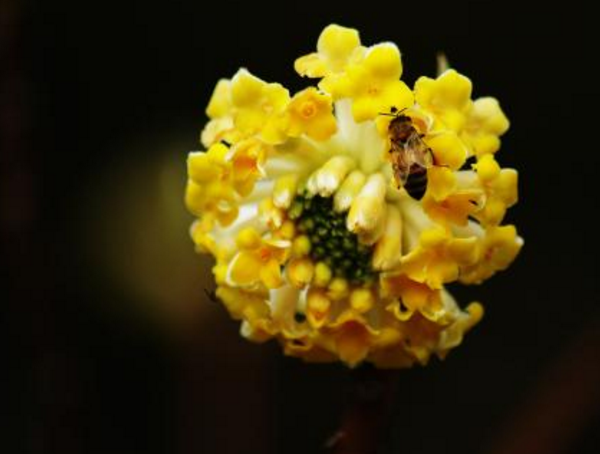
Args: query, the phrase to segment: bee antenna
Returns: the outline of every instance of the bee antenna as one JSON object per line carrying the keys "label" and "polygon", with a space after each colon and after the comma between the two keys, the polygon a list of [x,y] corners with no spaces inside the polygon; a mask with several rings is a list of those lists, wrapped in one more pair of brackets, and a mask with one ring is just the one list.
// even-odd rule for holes
{"label": "bee antenna", "polygon": [[406,109],[407,111],[407,107],[404,108],[400,110],[397,109],[397,107],[393,106],[390,108],[390,112],[383,113],[381,112],[380,111],[379,115],[396,117],[396,118],[400,116]]}

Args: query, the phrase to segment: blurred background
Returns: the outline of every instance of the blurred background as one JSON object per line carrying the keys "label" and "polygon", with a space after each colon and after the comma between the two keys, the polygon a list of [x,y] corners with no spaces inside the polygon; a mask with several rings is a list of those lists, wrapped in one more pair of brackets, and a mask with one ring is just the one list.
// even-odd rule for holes
{"label": "blurred background", "polygon": [[293,71],[293,59],[312,50],[323,27],[332,22],[359,28],[363,42],[395,41],[403,52],[405,79],[411,85],[419,75],[435,75],[435,52],[444,50],[453,66],[473,79],[476,96],[496,95],[512,123],[499,156],[501,164],[519,168],[521,202],[509,212],[527,243],[513,267],[479,287],[452,289],[464,304],[476,298],[486,305],[486,318],[445,361],[402,372],[390,427],[380,449],[387,453],[597,453],[600,449],[600,322],[597,226],[599,155],[596,134],[600,89],[596,79],[598,28],[594,15],[575,5],[509,8],[505,2],[474,2],[444,6],[399,2],[336,6],[323,2],[287,2],[269,6],[255,2],[50,1],[0,0],[0,66],[1,234],[6,298],[5,416],[9,419],[1,450],[8,453],[318,453],[336,429],[352,378],[341,365],[310,365],[282,356],[276,344],[254,345],[238,337],[238,325],[203,292],[211,288],[210,259],[195,254],[187,231],[192,218],[182,205],[187,151],[198,149],[205,108],[215,82],[244,66],[268,81],[280,81],[294,91],[307,85]]}

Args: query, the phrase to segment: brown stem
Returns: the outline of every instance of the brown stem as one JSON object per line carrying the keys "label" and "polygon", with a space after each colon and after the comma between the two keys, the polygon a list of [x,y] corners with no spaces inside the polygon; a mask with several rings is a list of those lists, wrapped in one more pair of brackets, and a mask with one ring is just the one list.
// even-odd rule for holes
{"label": "brown stem", "polygon": [[354,380],[348,405],[342,417],[340,428],[326,443],[326,447],[336,454],[375,454],[378,450],[382,434],[387,427],[387,423],[394,399],[398,375],[396,370],[379,370],[368,366],[364,366],[352,372]]}

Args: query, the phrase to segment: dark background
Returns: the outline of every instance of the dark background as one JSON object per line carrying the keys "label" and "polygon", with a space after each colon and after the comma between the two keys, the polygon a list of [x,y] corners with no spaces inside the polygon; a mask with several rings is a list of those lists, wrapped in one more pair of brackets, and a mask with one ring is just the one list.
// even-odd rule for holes
{"label": "dark background", "polygon": [[390,39],[402,49],[406,82],[435,73],[435,52],[444,50],[455,68],[473,78],[475,96],[496,95],[512,123],[498,158],[502,164],[519,168],[521,202],[508,214],[526,240],[522,254],[511,268],[480,287],[452,289],[463,303],[479,298],[486,306],[486,318],[445,361],[402,372],[390,429],[382,444],[383,453],[598,453],[600,448],[600,310],[598,306],[597,190],[599,154],[597,117],[600,107],[597,61],[598,26],[592,14],[569,1],[556,7],[509,7],[503,2],[480,2],[442,7],[429,2],[367,2],[334,6],[324,2],[284,2],[269,6],[255,2],[147,1],[0,1],[0,49],[1,225],[8,294],[4,415],[11,419],[1,443],[3,452],[44,453],[317,453],[335,430],[352,378],[342,365],[310,365],[282,356],[276,344],[255,345],[238,338],[238,324],[205,297],[203,289],[210,286],[209,259],[195,255],[187,230],[192,218],[182,206],[186,152],[199,148],[198,135],[205,121],[204,109],[215,82],[244,66],[268,81],[280,81],[294,91],[308,84],[293,73],[293,59],[313,50],[322,27],[332,22],[358,28],[366,45]]}

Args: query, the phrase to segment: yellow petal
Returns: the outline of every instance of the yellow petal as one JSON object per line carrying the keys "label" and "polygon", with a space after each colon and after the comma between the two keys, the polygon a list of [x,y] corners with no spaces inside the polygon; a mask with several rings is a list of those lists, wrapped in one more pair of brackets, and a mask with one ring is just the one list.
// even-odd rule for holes
{"label": "yellow petal", "polygon": [[495,189],[499,197],[503,200],[507,207],[509,207],[517,203],[518,197],[518,172],[513,169],[508,169],[506,168],[501,170],[497,180]]}
{"label": "yellow petal", "polygon": [[444,283],[452,282],[457,279],[459,274],[459,267],[455,262],[448,260],[432,260],[428,265],[427,270],[427,274],[425,282],[433,289],[441,289]]}
{"label": "yellow petal", "polygon": [[461,109],[467,106],[471,97],[472,85],[470,79],[463,75],[452,69],[448,69],[437,78],[437,96],[446,104]]}
{"label": "yellow petal", "polygon": [[481,210],[480,201],[483,196],[483,191],[476,189],[469,191],[462,191],[448,196],[444,199],[439,201],[434,200],[430,195],[426,195],[422,202],[423,208],[430,218],[441,225],[454,224],[462,226],[466,226],[468,222],[469,216],[473,216]]}
{"label": "yellow petal", "polygon": [[260,138],[268,144],[274,145],[283,143],[287,138],[287,132],[289,121],[287,117],[282,113],[276,113],[267,118],[264,118],[262,122],[262,126],[260,130]]}
{"label": "yellow petal", "polygon": [[314,289],[309,291],[307,298],[307,318],[310,324],[315,328],[319,328],[323,326],[327,320],[327,316],[331,306],[331,302],[327,295],[322,291]]}
{"label": "yellow petal", "polygon": [[489,154],[483,156],[477,161],[476,168],[477,173],[481,179],[485,182],[491,181],[495,179],[499,176],[500,172],[500,167],[495,160],[493,155]]}
{"label": "yellow petal", "polygon": [[402,110],[411,107],[414,103],[414,97],[412,92],[408,86],[403,82],[399,80],[394,80],[385,86],[385,87],[382,91],[378,101],[378,108],[381,109],[377,112],[378,116],[382,112],[388,112],[392,106],[398,110]]}
{"label": "yellow petal", "polygon": [[201,143],[207,148],[223,140],[224,140],[230,143],[234,143],[239,140],[239,133],[234,130],[233,118],[228,116],[211,120],[207,123],[201,133]]}
{"label": "yellow petal", "polygon": [[370,334],[363,324],[351,321],[347,323],[339,329],[339,333],[336,337],[336,346],[337,352],[343,362],[348,363],[351,367],[355,366],[360,362],[366,358],[370,345]]}
{"label": "yellow petal", "polygon": [[298,58],[294,63],[294,68],[299,75],[312,78],[317,78],[324,77],[327,73],[328,70],[326,62],[318,53],[312,53],[305,56]]}
{"label": "yellow petal", "polygon": [[400,52],[396,45],[388,42],[375,45],[369,48],[362,63],[371,76],[377,78],[390,80],[395,79],[399,79],[402,73],[402,68]]}
{"label": "yellow petal", "polygon": [[467,157],[468,150],[464,144],[456,134],[448,131],[431,136],[426,139],[429,146],[433,151],[436,166],[448,166],[450,169],[457,170],[463,165]]}
{"label": "yellow petal", "polygon": [[450,241],[447,247],[448,253],[451,258],[462,265],[466,265],[474,263],[477,259],[477,240],[474,236],[469,238],[457,238]]}
{"label": "yellow petal", "polygon": [[259,204],[259,214],[262,220],[271,230],[275,230],[281,227],[283,223],[284,217],[283,211],[275,206],[272,200],[269,198],[267,199],[263,199]]}
{"label": "yellow petal", "polygon": [[304,133],[315,140],[322,141],[327,139],[336,131],[337,127],[336,120],[333,114],[332,99],[329,94],[319,92],[315,87],[309,87],[295,95],[288,106],[289,122],[288,134],[294,137],[297,137]]}
{"label": "yellow petal", "polygon": [[220,79],[216,85],[206,110],[207,116],[212,119],[222,117],[229,114],[231,109],[231,82],[226,79]]}
{"label": "yellow petal", "polygon": [[411,281],[407,279],[406,285],[401,294],[403,303],[410,309],[415,310],[421,310],[429,304],[431,300],[435,299],[436,292],[432,290],[426,285],[417,282]]}
{"label": "yellow petal", "polygon": [[472,154],[478,156],[482,156],[486,154],[492,154],[498,151],[500,147],[501,143],[499,138],[496,135],[490,134],[481,133],[476,135],[463,135],[466,142],[472,150]]}
{"label": "yellow petal", "polygon": [[427,192],[432,196],[435,201],[440,201],[448,197],[456,188],[456,178],[454,173],[450,168],[434,166],[428,170],[427,176],[428,178]]}
{"label": "yellow petal", "polygon": [[337,123],[332,111],[320,111],[315,118],[315,120],[307,124],[305,129],[307,136],[317,141],[324,141],[330,138],[337,130]]}
{"label": "yellow petal", "polygon": [[203,213],[203,208],[204,192],[202,186],[189,179],[186,186],[185,197],[185,204],[188,210],[197,216],[201,216]]}
{"label": "yellow petal", "polygon": [[188,174],[191,179],[197,183],[202,184],[218,177],[220,170],[211,163],[206,153],[202,152],[193,152],[188,155],[187,165],[188,167]]}
{"label": "yellow petal", "polygon": [[417,80],[414,91],[416,100],[420,106],[433,112],[445,127],[457,131],[462,130],[465,125],[467,114],[472,104],[470,99],[472,88],[472,84],[468,78],[458,73],[452,69],[448,69],[434,80],[427,77],[422,77]]}
{"label": "yellow petal", "polygon": [[255,252],[243,251],[237,254],[230,263],[229,267],[227,280],[233,285],[246,286],[256,283],[260,278],[260,274],[262,266],[262,262]]}
{"label": "yellow petal", "polygon": [[242,68],[234,76],[231,83],[231,91],[232,101],[235,106],[242,107],[255,104],[261,100],[263,96],[263,92],[267,83],[259,78],[253,75],[247,70]]}
{"label": "yellow petal", "polygon": [[476,130],[481,130],[499,136],[503,134],[508,130],[510,125],[506,116],[500,107],[498,100],[492,97],[483,97],[474,101],[472,108],[469,114],[468,124],[468,128]]}
{"label": "yellow petal", "polygon": [[324,29],[318,39],[317,48],[318,52],[323,54],[329,58],[335,61],[343,60],[349,57],[356,47],[360,46],[360,38],[357,30],[340,26],[336,24],[331,24]]}
{"label": "yellow petal", "polygon": [[[361,122],[372,119],[376,118],[380,111],[382,103],[378,98],[372,97],[363,96],[363,97],[354,98],[352,105],[352,113],[354,118],[356,122]],[[383,111],[385,111],[387,106],[383,106]]]}
{"label": "yellow petal", "polygon": [[260,278],[266,287],[270,289],[275,289],[283,285],[283,279],[281,273],[281,269],[279,261],[275,259],[271,259],[264,263],[260,269]]}
{"label": "yellow petal", "polygon": [[516,228],[512,225],[496,227],[491,227],[488,236],[489,238],[484,259],[488,260],[492,263],[495,270],[504,270],[510,265],[520,250],[523,244],[523,240],[517,235]]}
{"label": "yellow petal", "polygon": [[420,236],[420,243],[423,248],[435,248],[440,247],[445,244],[448,238],[448,235],[446,231],[440,228],[435,228],[423,231]]}
{"label": "yellow petal", "polygon": [[491,197],[487,199],[487,200],[483,208],[473,215],[483,224],[486,225],[497,225],[501,223],[505,215],[507,208],[507,204],[499,198]]}
{"label": "yellow petal", "polygon": [[217,220],[222,227],[226,227],[232,224],[237,218],[239,213],[239,209],[235,206],[230,206],[225,210],[216,212],[216,216]]}
{"label": "yellow petal", "polygon": [[255,228],[251,227],[246,227],[239,232],[236,238],[236,243],[239,248],[244,249],[255,249],[259,247],[261,243],[261,238]]}
{"label": "yellow petal", "polygon": [[436,86],[435,80],[425,76],[420,76],[417,80],[414,87],[415,99],[417,103],[421,106],[426,107],[430,105],[435,94],[435,90]]}

